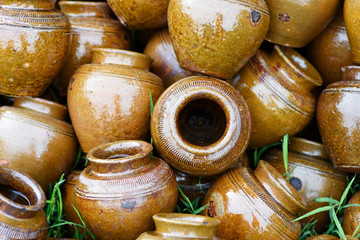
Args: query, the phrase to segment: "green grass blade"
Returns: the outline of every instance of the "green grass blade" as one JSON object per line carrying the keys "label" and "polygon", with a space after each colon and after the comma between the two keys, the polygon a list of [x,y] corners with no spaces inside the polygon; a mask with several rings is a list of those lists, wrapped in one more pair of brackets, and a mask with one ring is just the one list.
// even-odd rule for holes
{"label": "green grass blade", "polygon": [[322,207],[315,209],[314,210],[307,213],[299,217],[292,221],[293,222],[298,221],[305,218],[320,212],[329,211],[329,210],[334,208],[334,206],[325,206],[323,207]]}
{"label": "green grass blade", "polygon": [[196,210],[195,210],[193,214],[196,215],[205,209],[209,204],[207,204],[203,206]]}
{"label": "green grass blade", "polygon": [[338,205],[339,203],[340,202],[335,199],[324,197],[320,197],[322,198],[317,198],[313,200],[316,202],[326,202],[331,203],[335,205]]}
{"label": "green grass blade", "polygon": [[192,203],[194,209],[197,209],[198,207],[199,202],[200,198],[201,197],[199,197],[195,199]]}
{"label": "green grass blade", "polygon": [[95,240],[95,237],[93,233],[87,228],[86,224],[82,218],[79,212],[75,207],[73,204],[72,206],[77,214],[80,220],[83,225],[84,228],[91,237]]}
{"label": "green grass blade", "polygon": [[343,203],[345,200],[351,187],[351,186],[355,180],[356,176],[356,173],[350,182],[347,186],[342,195],[340,199],[339,203],[338,207],[339,206],[336,212],[336,214],[337,214],[343,204]]}
{"label": "green grass blade", "polygon": [[178,188],[183,198],[187,203],[188,204],[190,205],[192,212],[194,212],[194,209],[191,202],[188,197],[184,194],[179,185],[178,184]]}
{"label": "green grass blade", "polygon": [[360,207],[360,204],[349,204],[341,206],[342,209],[344,209],[348,207]]}
{"label": "green grass blade", "polygon": [[[355,236],[360,229],[360,223],[354,231],[352,235],[354,238]],[[357,238],[358,238],[358,237],[357,236]]]}
{"label": "green grass blade", "polygon": [[346,240],[346,237],[344,231],[341,226],[340,222],[337,216],[334,208],[333,207],[330,211],[330,215],[331,214],[337,228],[339,233],[340,238],[344,238],[342,239]]}
{"label": "green grass blade", "polygon": [[289,137],[287,133],[283,138],[282,146],[283,158],[284,164],[286,175],[287,180],[289,180],[290,176],[288,170],[288,149]]}
{"label": "green grass blade", "polygon": [[151,90],[150,91],[150,116],[152,116],[154,106],[153,101]]}

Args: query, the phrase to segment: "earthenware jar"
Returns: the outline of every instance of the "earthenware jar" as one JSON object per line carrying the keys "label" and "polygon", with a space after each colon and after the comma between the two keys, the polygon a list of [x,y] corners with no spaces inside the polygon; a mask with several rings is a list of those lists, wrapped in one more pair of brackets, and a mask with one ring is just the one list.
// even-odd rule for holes
{"label": "earthenware jar", "polygon": [[2,0],[0,8],[0,94],[14,96],[38,96],[42,94],[51,83],[59,72],[64,63],[66,54],[70,45],[70,24],[66,16],[62,13],[54,9],[49,0],[35,0],[29,1],[7,0]]}
{"label": "earthenware jar", "polygon": [[70,82],[68,92],[68,103],[70,115],[75,131],[81,145],[83,151],[86,153],[96,146],[113,141],[124,140],[144,140],[149,136],[150,110],[150,95],[154,104],[164,89],[161,79],[157,76],[149,71],[152,60],[149,56],[135,52],[113,49],[93,49],[92,54],[92,64],[87,64],[80,67],[75,73]]}
{"label": "earthenware jar", "polygon": [[340,239],[336,237],[331,235],[314,235],[316,236],[312,236],[306,239],[307,240],[336,240]]}
{"label": "earthenware jar", "polygon": [[319,97],[317,108],[317,120],[320,133],[325,147],[335,168],[342,171],[353,172],[360,172],[360,150],[358,146],[360,143],[360,110],[358,107],[358,103],[360,100],[360,67],[354,66],[343,67],[343,81],[338,82],[328,85]]}
{"label": "earthenware jar", "polygon": [[171,0],[169,5],[168,14],[169,30],[173,43],[176,55],[181,67],[185,69],[225,79],[231,79],[240,69],[256,52],[265,38],[269,25],[269,14],[268,9],[264,0],[235,1],[219,0],[198,1],[182,0]]}
{"label": "earthenware jar", "polygon": [[[355,206],[348,206],[350,207],[346,207],[344,212],[343,217],[342,227],[346,235],[347,234],[352,235],[360,224],[360,211],[359,207]],[[360,192],[356,192],[350,199],[347,204],[360,204]],[[358,235],[359,231],[355,234]]]}
{"label": "earthenware jar", "polygon": [[253,174],[249,168],[241,167],[232,169],[223,174],[211,187],[203,201],[203,205],[209,204],[201,214],[216,218],[220,220],[220,224],[215,235],[228,239],[298,239],[301,231],[301,224],[298,222],[292,222],[296,217],[298,211],[305,208],[306,203],[285,178],[267,162],[260,160],[256,169]]}
{"label": "earthenware jar", "polygon": [[45,213],[43,209],[46,203],[46,198],[44,193],[40,186],[31,178],[27,175],[17,171],[3,167],[0,167],[0,229],[1,239],[24,239],[28,240],[32,239],[41,240],[46,239],[47,233],[47,221]]}
{"label": "earthenware jar", "polygon": [[75,200],[79,211],[83,219],[88,227],[98,240],[107,239],[120,239],[128,240],[135,239],[142,233],[146,231],[150,231],[155,227],[151,217],[156,213],[165,212],[174,212],[177,199],[177,186],[175,177],[169,165],[164,161],[158,158],[150,158],[150,154],[153,148],[149,143],[141,141],[119,141],[101,145],[92,149],[87,155],[91,165],[84,170],[80,175],[75,187]]}
{"label": "earthenware jar", "polygon": [[240,93],[244,98],[249,108],[252,122],[251,134],[249,147],[260,147],[268,145],[278,141],[286,134],[293,136],[304,128],[310,121],[314,114],[316,103],[316,96],[313,91],[315,87],[321,86],[322,82],[321,77],[314,67],[303,57],[299,53],[292,49],[279,46],[276,45],[272,53],[269,53],[263,50],[259,50],[256,55],[252,58],[240,72],[237,77],[229,81]]}
{"label": "earthenware jar", "polygon": [[325,86],[337,81],[341,81],[341,68],[349,65],[353,65],[353,57],[346,32],[344,21],[342,14],[341,14],[335,18],[335,20],[330,23],[325,30],[320,33],[308,46],[308,53],[310,61],[319,72],[321,74]]}
{"label": "earthenware jar", "polygon": [[[333,199],[340,200],[341,196],[347,185],[347,175],[341,172],[334,170],[323,145],[319,143],[300,138],[294,137],[290,139],[288,158],[288,172],[291,172],[289,181],[302,197],[307,204],[308,208],[299,212],[302,215],[315,209],[328,205],[328,203],[315,202],[314,199],[321,197],[332,197]],[[272,149],[264,154],[261,158],[267,161],[278,170],[282,174],[286,173],[284,166],[283,153],[281,149]],[[316,228],[317,232],[323,232],[325,225],[330,224],[329,212],[322,212],[301,221],[305,224],[317,219]]]}
{"label": "earthenware jar", "polygon": [[154,240],[189,239],[220,240],[219,238],[215,237],[215,233],[220,221],[209,217],[196,215],[175,213],[158,213],[153,216],[155,223],[156,227],[156,231],[143,233],[137,240]]}
{"label": "earthenware jar", "polygon": [[181,80],[170,86],[160,97],[153,110],[151,121],[151,135],[157,152],[170,164],[175,168],[185,173],[197,176],[209,176],[218,174],[229,168],[236,163],[247,147],[250,135],[250,115],[246,104],[242,97],[232,86],[221,80],[210,77],[189,77]]}
{"label": "earthenware jar", "polygon": [[69,172],[75,161],[78,148],[78,144],[72,126],[64,121],[67,116],[67,107],[53,102],[38,98],[16,98],[13,107],[4,106],[0,108],[0,165],[6,167],[23,172],[29,175],[37,181],[46,192],[50,183],[56,183],[62,174]]}
{"label": "earthenware jar", "polygon": [[110,6],[121,22],[128,28],[133,30],[150,29],[161,28],[167,26],[167,13],[169,2],[169,0],[157,0],[156,2],[144,0],[107,0]]}
{"label": "earthenware jar", "polygon": [[116,19],[114,17],[110,7],[106,2],[66,1],[60,1],[59,4],[62,12],[68,16],[71,24],[72,40],[70,51],[66,59],[65,64],[60,73],[54,81],[55,85],[63,96],[67,95],[67,90],[70,79],[78,67],[91,62],[91,50],[95,47],[125,49],[130,49],[131,45],[130,32]]}
{"label": "earthenware jar", "polygon": [[143,53],[155,59],[151,67],[151,71],[153,72],[161,78],[166,88],[168,87],[177,81],[183,78],[191,76],[196,75],[196,74],[181,68],[177,60],[169,33],[168,29],[162,29],[157,32],[148,42]]}
{"label": "earthenware jar", "polygon": [[311,0],[307,1],[301,0],[302,1],[280,0],[266,0],[270,13],[270,17],[272,20],[266,38],[269,41],[280,45],[298,48],[303,47],[316,37],[328,24],[334,17],[340,4],[341,0]]}
{"label": "earthenware jar", "polygon": [[360,40],[358,36],[358,34],[360,30],[360,26],[359,21],[360,21],[360,17],[358,13],[360,9],[360,2],[356,0],[345,0],[344,5],[344,16],[345,26],[347,30],[347,34],[349,39],[350,46],[353,54],[353,61],[359,63],[360,63]]}

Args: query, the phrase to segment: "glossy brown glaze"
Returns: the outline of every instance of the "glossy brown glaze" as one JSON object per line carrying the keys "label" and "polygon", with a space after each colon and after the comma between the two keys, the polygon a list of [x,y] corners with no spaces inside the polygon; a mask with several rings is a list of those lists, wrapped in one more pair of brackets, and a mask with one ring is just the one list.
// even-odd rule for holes
{"label": "glossy brown glaze", "polygon": [[76,184],[75,193],[75,199],[80,213],[89,228],[98,240],[107,239],[121,239],[128,240],[135,239],[142,233],[146,231],[150,231],[154,229],[154,224],[152,220],[152,216],[157,213],[164,212],[174,212],[177,199],[177,187],[175,177],[169,165],[164,161],[158,158],[150,158],[150,154],[152,147],[149,143],[141,141],[120,141],[102,145],[92,149],[87,155],[91,165],[82,172]]}
{"label": "glossy brown glaze", "polygon": [[38,96],[42,94],[51,83],[59,72],[64,63],[66,54],[70,45],[70,24],[66,16],[62,13],[54,9],[49,0],[18,1],[16,0],[2,0],[0,8],[0,94],[12,96]]}
{"label": "glossy brown glaze", "polygon": [[321,77],[314,67],[303,57],[299,53],[292,49],[279,46],[275,46],[274,51],[270,54],[260,49],[255,56],[251,59],[235,78],[229,81],[240,93],[244,98],[250,110],[252,125],[249,147],[262,147],[277,142],[286,134],[293,136],[300,131],[309,123],[315,112],[316,100],[316,96],[313,92],[315,87],[321,86],[322,82]]}
{"label": "glossy brown glaze", "polygon": [[150,92],[154,103],[164,89],[161,79],[153,73],[148,72],[152,61],[150,57],[142,54],[123,50],[111,49],[93,49],[92,64],[87,64],[80,67],[73,76],[69,85],[68,94],[68,103],[70,115],[75,131],[81,145],[83,151],[87,153],[91,149],[99,145],[110,142],[120,140],[144,140],[149,136],[150,110]]}
{"label": "glossy brown glaze", "polygon": [[216,218],[220,220],[220,224],[215,235],[228,239],[298,239],[301,231],[301,226],[299,222],[292,222],[296,217],[298,210],[305,207],[305,203],[301,197],[279,172],[278,172],[267,162],[260,160],[256,169],[253,174],[250,169],[244,167],[240,167],[232,169],[223,174],[212,186],[208,192],[202,204],[209,204],[201,214]]}
{"label": "glossy brown glaze", "polygon": [[[359,207],[354,206],[350,206],[346,208],[343,215],[343,218],[342,227],[346,235],[347,234],[352,235],[360,224],[360,211]],[[356,192],[350,199],[347,204],[360,204],[360,192]],[[358,235],[360,232],[359,230],[355,235]]]}
{"label": "glossy brown glaze", "polygon": [[270,13],[271,20],[269,30],[266,37],[267,40],[276,44],[286,46],[299,48],[305,46],[312,40],[325,28],[335,15],[340,4],[341,0],[301,0],[297,1],[285,0],[266,0]]}
{"label": "glossy brown glaze", "polygon": [[188,214],[172,213],[158,213],[153,216],[155,223],[156,227],[156,231],[143,233],[137,240],[166,240],[177,239],[182,240],[189,239],[220,240],[220,238],[215,237],[215,233],[218,225],[221,224],[219,220],[205,216],[201,216]]}
{"label": "glossy brown glaze", "polygon": [[265,1],[261,0],[238,1],[218,0],[199,1],[183,0],[171,0],[169,6],[169,13],[168,18],[170,35],[172,39],[176,55],[181,67],[185,69],[205,74],[224,79],[231,79],[240,69],[256,52],[265,38],[269,25],[269,13]]}
{"label": "glossy brown glaze", "polygon": [[[27,240],[42,240],[46,239],[48,225],[45,213],[43,209],[46,203],[46,198],[44,193],[40,186],[32,178],[25,174],[8,168],[0,167],[0,184],[3,186],[0,191],[0,238],[6,240],[18,239]],[[15,202],[10,199],[19,194],[27,202],[21,203]],[[3,191],[5,186],[8,191]]]}
{"label": "glossy brown glaze", "polygon": [[353,61],[359,63],[360,63],[360,40],[358,36],[358,34],[360,30],[360,15],[358,14],[357,14],[360,8],[360,2],[356,0],[346,0],[344,3],[344,16],[345,26],[347,30],[347,34],[349,39],[350,46],[353,54]]}
{"label": "glossy brown glaze", "polygon": [[317,120],[322,140],[326,149],[335,168],[343,171],[352,172],[360,172],[360,151],[359,147],[360,141],[360,110],[357,103],[360,101],[360,67],[354,66],[351,66],[343,68],[344,74],[343,81],[338,82],[328,85],[319,98],[317,108]]}
{"label": "glossy brown glaze", "polygon": [[313,236],[305,239],[308,240],[338,240],[340,239],[336,237],[331,235],[317,235]]}
{"label": "glossy brown glaze", "polygon": [[210,77],[202,77],[189,77],[181,80],[170,86],[160,97],[153,110],[151,121],[151,135],[156,149],[163,158],[174,167],[179,170],[186,173],[197,176],[211,176],[222,172],[229,168],[237,162],[239,157],[243,154],[248,144],[250,131],[250,118],[247,106],[241,95],[230,85],[223,81]]}
{"label": "glossy brown glaze", "polygon": [[76,69],[83,65],[91,62],[91,50],[98,47],[109,48],[123,49],[127,50],[131,48],[131,34],[118,20],[114,18],[113,13],[106,2],[92,2],[70,1],[60,1],[59,4],[62,12],[67,15],[71,24],[72,40],[71,47],[66,59],[64,66],[54,82],[61,95],[66,96],[69,82]]}
{"label": "glossy brown glaze", "polygon": [[[321,207],[327,206],[328,203],[315,202],[314,199],[322,197],[326,197],[340,200],[341,196],[347,185],[347,175],[342,172],[334,170],[331,164],[329,156],[327,154],[323,145],[319,143],[300,138],[293,138],[290,139],[288,158],[289,167],[287,171],[292,173],[289,181],[292,185],[302,197],[307,204],[308,208],[299,212],[301,215]],[[284,166],[282,149],[273,149],[262,156],[263,159],[268,161],[273,166],[282,174],[286,173]],[[317,232],[323,232],[325,225],[330,224],[329,212],[322,212],[305,219],[302,221],[304,225],[309,222],[318,219],[318,220],[315,226]]]}
{"label": "glossy brown glaze", "polygon": [[75,162],[78,146],[77,140],[71,125],[63,121],[67,115],[67,108],[60,104],[37,98],[16,98],[13,107],[4,106],[0,108],[0,165],[23,172],[29,175],[37,181],[46,192],[50,183],[56,183],[63,173],[68,173]]}

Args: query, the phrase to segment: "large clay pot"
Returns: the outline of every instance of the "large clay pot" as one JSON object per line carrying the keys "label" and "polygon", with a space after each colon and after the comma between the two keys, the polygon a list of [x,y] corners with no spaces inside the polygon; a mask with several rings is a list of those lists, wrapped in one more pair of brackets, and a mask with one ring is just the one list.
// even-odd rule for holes
{"label": "large clay pot", "polygon": [[[344,212],[343,217],[342,227],[346,235],[347,234],[352,235],[360,224],[360,211],[359,207],[355,206],[348,206],[350,207],[346,207]],[[360,204],[360,192],[356,192],[350,199],[347,204]],[[359,235],[360,231],[356,231],[358,232],[354,235]]]}
{"label": "large clay pot", "polygon": [[42,94],[51,83],[59,72],[64,63],[67,52],[70,45],[70,25],[66,16],[62,13],[54,9],[49,0],[35,0],[29,1],[7,0],[2,0],[0,7],[0,94],[14,96],[38,96]]}
{"label": "large clay pot", "polygon": [[152,29],[164,27],[167,25],[167,13],[169,2],[169,0],[159,0],[155,1],[141,0],[107,0],[112,9],[122,23],[128,28],[134,30],[148,29]]}
{"label": "large clay pot", "polygon": [[223,174],[211,187],[203,201],[203,205],[209,204],[201,214],[216,218],[220,220],[220,224],[215,235],[228,239],[298,239],[301,231],[301,226],[299,222],[293,222],[299,209],[304,209],[306,204],[302,198],[284,177],[267,162],[260,160],[256,169],[253,174],[249,168],[241,167],[232,169]]}
{"label": "large clay pot", "polygon": [[77,136],[81,145],[83,151],[86,153],[96,146],[113,141],[124,140],[144,140],[149,136],[150,116],[150,96],[152,96],[154,104],[164,89],[161,79],[148,71],[152,62],[151,58],[142,54],[123,50],[111,49],[93,49],[92,64],[87,64],[80,67],[73,76],[70,83],[68,91],[68,103],[70,116]]}
{"label": "large clay pot", "polygon": [[181,67],[185,69],[225,79],[231,79],[240,69],[256,52],[259,48],[265,37],[269,26],[269,12],[264,0],[252,0],[246,1],[238,0],[234,1],[222,0],[192,1],[193,0],[171,0],[169,6],[168,12],[169,30],[173,43],[176,55]]}
{"label": "large clay pot", "polygon": [[360,16],[358,13],[360,10],[360,2],[356,0],[345,0],[344,5],[344,16],[345,26],[347,30],[347,34],[349,39],[350,46],[353,54],[353,61],[357,63],[360,63],[360,39],[358,36],[358,34],[360,30]]}
{"label": "large clay pot", "polygon": [[325,28],[335,15],[340,4],[341,0],[309,0],[305,1],[303,0],[299,1],[285,0],[266,0],[270,13],[270,19],[271,17],[270,26],[266,38],[269,41],[280,45],[299,48],[305,46],[312,40]]}
{"label": "large clay pot", "polygon": [[360,141],[360,110],[358,106],[360,99],[360,67],[353,66],[343,67],[343,81],[338,82],[328,85],[319,97],[317,109],[317,119],[320,133],[325,147],[335,168],[343,171],[352,172],[360,172],[360,151],[359,147]]}
{"label": "large clay pot", "polygon": [[116,239],[127,240],[136,239],[141,233],[153,230],[154,224],[152,220],[152,216],[157,213],[164,212],[173,212],[177,201],[177,186],[175,177],[169,165],[164,161],[158,158],[150,158],[150,153],[153,148],[149,143],[141,141],[120,141],[101,145],[91,150],[87,155],[91,165],[84,170],[80,175],[75,187],[75,200],[79,211],[86,224],[97,240],[107,239],[118,240]]}
{"label": "large clay pot", "polygon": [[47,233],[47,221],[45,213],[43,209],[46,203],[46,198],[44,193],[40,186],[31,178],[25,174],[8,168],[0,167],[0,238],[6,240],[15,239],[38,240],[42,240],[46,239]]}
{"label": "large clay pot", "polygon": [[167,240],[178,239],[184,240],[188,239],[190,240],[194,239],[215,240],[220,240],[220,238],[215,237],[215,233],[220,221],[209,217],[188,214],[172,213],[158,213],[153,216],[155,223],[156,227],[156,231],[143,233],[137,240]]}
{"label": "large clay pot", "polygon": [[177,82],[169,87],[160,97],[153,110],[151,121],[151,135],[156,149],[159,153],[167,162],[180,171],[197,176],[209,176],[221,173],[236,163],[247,147],[250,135],[250,115],[246,104],[241,95],[230,85],[223,81],[209,77],[188,77]]}
{"label": "large clay pot", "polygon": [[[347,175],[339,171],[334,170],[323,145],[309,140],[298,138],[291,138],[289,146],[288,161],[289,165],[288,170],[291,174],[289,181],[302,197],[307,204],[308,208],[299,212],[302,215],[315,209],[328,205],[328,203],[315,202],[314,199],[322,197],[331,197],[339,201],[347,185]],[[286,173],[284,166],[283,153],[281,149],[274,149],[262,155],[262,159],[266,160],[282,174]],[[329,212],[322,212],[303,220],[304,225],[310,221],[318,219],[316,225],[316,232],[323,232],[325,225],[330,224]]]}
{"label": "large clay pot", "polygon": [[322,82],[321,77],[314,67],[303,57],[299,53],[292,49],[279,46],[276,46],[271,54],[263,50],[259,50],[257,53],[240,72],[238,76],[229,81],[240,93],[244,98],[249,108],[252,122],[251,134],[249,147],[262,147],[276,142],[282,139],[285,134],[289,134],[290,137],[301,131],[310,121],[314,115],[316,104],[316,96],[313,91],[315,87],[321,86]]}
{"label": "large clay pot", "polygon": [[77,153],[78,145],[72,126],[64,121],[67,116],[67,107],[53,102],[38,98],[16,98],[13,107],[4,106],[0,108],[0,165],[23,172],[29,175],[37,181],[46,192],[50,183],[56,183],[61,175],[69,172],[75,161]]}
{"label": "large clay pot", "polygon": [[106,2],[100,2],[60,1],[59,4],[62,12],[68,16],[71,24],[72,42],[69,54],[67,56],[64,66],[54,82],[61,95],[66,96],[70,79],[76,70],[80,66],[91,62],[91,50],[96,47],[109,48],[125,49],[127,50],[131,48],[131,40],[130,33],[118,20],[113,18],[113,14],[109,6]]}

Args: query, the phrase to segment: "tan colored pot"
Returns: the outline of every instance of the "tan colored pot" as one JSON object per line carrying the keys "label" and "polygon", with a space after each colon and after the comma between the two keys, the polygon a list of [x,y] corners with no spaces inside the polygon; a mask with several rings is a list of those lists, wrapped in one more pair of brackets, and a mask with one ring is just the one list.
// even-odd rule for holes
{"label": "tan colored pot", "polygon": [[360,39],[358,36],[358,34],[360,30],[360,16],[358,13],[360,10],[360,2],[356,0],[345,0],[344,5],[344,16],[345,26],[347,30],[347,34],[349,39],[350,46],[353,54],[353,61],[357,63],[360,63]]}

